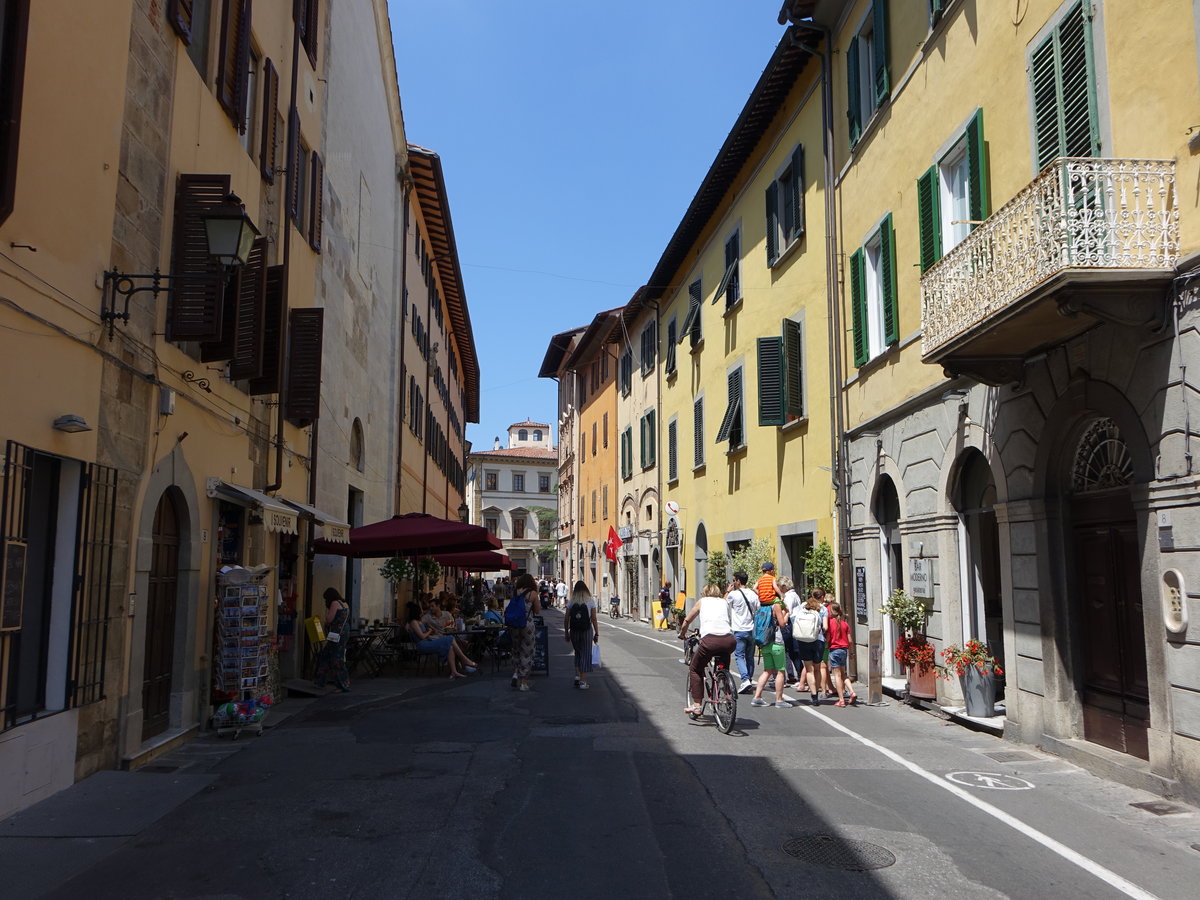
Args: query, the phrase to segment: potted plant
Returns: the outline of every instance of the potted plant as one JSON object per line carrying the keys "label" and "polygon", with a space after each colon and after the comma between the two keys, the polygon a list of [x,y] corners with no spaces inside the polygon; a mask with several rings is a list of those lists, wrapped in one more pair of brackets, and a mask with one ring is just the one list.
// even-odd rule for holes
{"label": "potted plant", "polygon": [[377,570],[391,586],[393,595],[393,614],[398,617],[401,604],[401,595],[400,586],[402,581],[411,580],[415,574],[415,567],[410,559],[398,555],[390,558]]}
{"label": "potted plant", "polygon": [[948,645],[941,653],[944,663],[938,673],[941,678],[949,679],[952,673],[958,675],[968,716],[985,718],[995,716],[995,675],[1003,675],[1003,671],[987,645],[973,637],[962,646],[955,644]]}
{"label": "potted plant", "polygon": [[913,696],[928,698],[936,697],[936,671],[933,647],[925,640],[924,629],[928,611],[924,600],[910,596],[903,589],[896,589],[881,608],[880,612],[892,619],[900,633],[894,657],[909,671],[908,693]]}

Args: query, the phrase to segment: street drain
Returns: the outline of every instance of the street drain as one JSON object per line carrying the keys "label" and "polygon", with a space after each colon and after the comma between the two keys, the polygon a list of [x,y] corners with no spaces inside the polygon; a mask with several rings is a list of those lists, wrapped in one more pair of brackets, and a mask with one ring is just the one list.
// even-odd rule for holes
{"label": "street drain", "polygon": [[1161,800],[1159,801],[1151,801],[1132,803],[1129,806],[1147,811],[1157,816],[1162,816],[1182,813],[1186,811],[1183,807]]}
{"label": "street drain", "polygon": [[785,852],[805,863],[850,871],[866,871],[888,867],[896,863],[896,857],[883,847],[865,841],[851,840],[827,834],[815,834],[789,840],[782,846]]}
{"label": "street drain", "polygon": [[1034,762],[1038,761],[1038,757],[1024,751],[991,751],[982,754],[998,762]]}

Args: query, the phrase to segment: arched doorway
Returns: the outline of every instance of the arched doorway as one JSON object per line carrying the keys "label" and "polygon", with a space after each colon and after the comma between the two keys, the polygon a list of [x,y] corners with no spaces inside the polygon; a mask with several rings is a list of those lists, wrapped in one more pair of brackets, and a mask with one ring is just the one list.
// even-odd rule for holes
{"label": "arched doorway", "polygon": [[1004,670],[1003,618],[999,536],[995,511],[996,488],[991,469],[982,453],[975,449],[968,449],[960,461],[958,482],[954,495],[954,503],[960,518],[960,549],[962,642],[975,638],[985,642]]}
{"label": "arched doorway", "polygon": [[143,717],[142,738],[143,742],[165,731],[169,725],[173,675],[180,538],[180,525],[175,503],[169,491],[163,493],[155,510],[152,534],[152,555],[147,597],[142,702]]}
{"label": "arched doorway", "polygon": [[[880,602],[885,601],[896,590],[904,587],[903,548],[900,533],[900,507],[898,494],[892,478],[884,474],[879,481],[874,508],[875,517],[879,527],[880,545]],[[884,663],[891,675],[899,675],[899,666],[894,655],[898,637],[896,626],[889,619],[884,631]]]}
{"label": "arched doorway", "polygon": [[1085,740],[1148,760],[1149,697],[1140,577],[1141,569],[1136,520],[1130,493],[1134,470],[1129,450],[1113,419],[1100,418],[1090,421],[1076,446],[1070,476],[1070,521],[1068,539],[1074,553],[1068,583],[1076,588],[1073,607],[1079,663],[1080,693]]}

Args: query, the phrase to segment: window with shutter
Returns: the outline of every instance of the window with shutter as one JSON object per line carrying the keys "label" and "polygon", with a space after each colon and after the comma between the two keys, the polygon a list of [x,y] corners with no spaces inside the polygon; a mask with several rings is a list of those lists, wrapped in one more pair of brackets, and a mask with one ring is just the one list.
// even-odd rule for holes
{"label": "window with shutter", "polygon": [[966,156],[968,177],[968,212],[971,231],[990,215],[990,194],[986,147],[983,128],[983,110],[978,108],[966,128]]}
{"label": "window with shutter", "polygon": [[621,357],[619,364],[619,371],[620,389],[622,396],[627,396],[631,393],[632,375],[632,350],[625,350]]}
{"label": "window with shutter", "polygon": [[872,10],[857,33],[851,40],[847,50],[847,70],[849,141],[852,147],[857,143],[866,124],[877,109],[890,95],[888,0],[872,0]]}
{"label": "window with shutter", "polygon": [[773,181],[768,185],[765,196],[766,206],[766,243],[767,263],[768,267],[773,266],[779,257],[779,234],[780,226],[778,181]]}
{"label": "window with shutter", "polygon": [[23,89],[26,39],[29,7],[29,0],[9,0],[0,6],[0,223],[13,212],[16,189],[19,137]]}
{"label": "window with shutter", "polygon": [[873,35],[875,103],[876,107],[885,102],[890,93],[889,48],[888,8],[889,0],[873,0]]}
{"label": "window with shutter", "polygon": [[308,240],[314,251],[320,252],[322,244],[323,210],[323,160],[315,150],[311,155],[311,173]]}
{"label": "window with shutter", "polygon": [[639,417],[639,457],[640,467],[644,469],[647,465],[647,421],[645,415]]}
{"label": "window with shutter", "polygon": [[894,230],[890,213],[883,218],[879,228],[851,258],[851,299],[853,311],[854,346],[855,366],[861,366],[898,341],[899,331]]}
{"label": "window with shutter", "polygon": [[226,175],[205,175],[181,174],[178,178],[175,199],[171,274],[173,278],[168,319],[168,339],[172,341],[217,340],[222,336],[224,268],[209,254],[204,215],[214,207],[224,202],[230,191],[230,178]]}
{"label": "window with shutter", "polygon": [[300,28],[300,40],[312,65],[316,67],[318,48],[319,24],[319,0],[299,0],[294,6],[294,13]]}
{"label": "window with shutter", "polygon": [[864,251],[860,248],[851,255],[850,264],[850,286],[852,321],[854,366],[859,367],[865,364],[870,357],[870,344],[868,335],[867,318],[865,261]]}
{"label": "window with shutter", "polygon": [[644,327],[642,334],[642,348],[641,373],[644,377],[651,373],[654,369],[656,359],[657,337],[655,323],[652,321]]}
{"label": "window with shutter", "polygon": [[938,174],[938,166],[933,165],[917,180],[917,199],[920,249],[920,266],[922,274],[941,258],[941,232],[942,226],[939,205],[940,188]]}
{"label": "window with shutter", "polygon": [[247,100],[250,47],[250,30],[251,0],[224,0],[218,73],[216,91],[218,100],[239,133],[246,132],[245,112]]}
{"label": "window with shutter", "polygon": [[890,212],[885,218],[879,233],[880,242],[879,294],[881,298],[885,345],[895,344],[899,338],[896,262],[895,257],[895,237]]}
{"label": "window with shutter", "polygon": [[724,297],[726,310],[732,309],[742,298],[740,287],[739,267],[740,257],[740,233],[736,231],[726,240],[724,253],[725,265],[725,272],[714,296],[713,303]]}
{"label": "window with shutter", "polygon": [[785,371],[784,386],[785,410],[788,421],[805,417],[803,367],[803,354],[802,331],[800,323],[786,318],[783,322],[783,352]]}
{"label": "window with shutter", "polygon": [[193,22],[194,0],[168,0],[167,9],[167,17],[169,22],[185,44],[191,44]]}
{"label": "window with shutter", "polygon": [[688,291],[689,301],[688,311],[682,324],[679,335],[680,344],[685,337],[690,338],[690,346],[694,349],[700,344],[703,338],[701,320],[701,281],[698,279],[689,285]]}
{"label": "window with shutter", "polygon": [[785,424],[783,340],[779,337],[771,337],[757,338],[758,380],[758,425],[763,426],[779,426]]}
{"label": "window with shutter", "polygon": [[1031,54],[1029,68],[1033,98],[1033,110],[1037,169],[1041,170],[1057,157],[1087,157],[1100,155],[1091,7],[1090,0],[1078,0]]}
{"label": "window with shutter", "polygon": [[704,465],[705,461],[703,436],[704,432],[704,422],[703,397],[694,399],[693,408],[694,469]]}
{"label": "window with shutter", "polygon": [[676,371],[676,349],[677,337],[676,320],[673,315],[672,318],[668,321],[665,348],[665,359],[664,364],[665,374],[670,375]]}
{"label": "window with shutter", "polygon": [[740,366],[727,374],[727,405],[725,413],[717,433],[716,442],[720,443],[727,440],[731,451],[743,445],[744,441],[742,386],[742,371]]}
{"label": "window with shutter", "polygon": [[[256,395],[279,393],[281,381],[280,377],[283,352],[284,325],[286,320],[284,297],[284,271],[281,265],[267,267],[264,280],[264,326],[263,331],[261,376],[250,379],[249,394]],[[403,385],[406,379],[402,376],[400,384]]]}
{"label": "window with shutter", "polygon": [[303,197],[305,154],[301,137],[298,112],[294,108],[289,111],[287,142],[288,150],[288,163],[287,174],[288,178],[287,211],[293,222],[299,224],[302,214],[301,198]]}
{"label": "window with shutter", "polygon": [[851,147],[855,145],[861,136],[863,119],[862,112],[862,102],[860,84],[860,71],[861,67],[859,43],[859,39],[856,35],[851,40],[848,46],[846,56],[847,64],[847,88],[848,104],[847,108],[848,130],[848,140]]}
{"label": "window with shutter", "polygon": [[[609,446],[609,430],[608,426],[609,422],[609,416],[606,411],[603,416],[603,420],[602,437],[603,447],[606,448]],[[540,434],[540,432],[535,432],[535,434]],[[536,439],[540,441],[540,437]]]}
{"label": "window with shutter", "polygon": [[285,415],[288,420],[301,427],[309,425],[319,417],[320,404],[321,364],[324,310],[320,308],[295,309],[290,312],[287,371],[287,389],[285,395]]}
{"label": "window with shutter", "polygon": [[647,411],[644,417],[646,424],[645,428],[643,469],[653,467],[656,463],[657,440],[656,427],[656,411],[652,409]]}
{"label": "window with shutter", "polygon": [[261,117],[261,138],[259,159],[262,178],[269,184],[274,184],[276,167],[276,148],[278,137],[278,101],[279,77],[272,61],[268,58],[263,63],[263,105]]}
{"label": "window with shutter", "polygon": [[678,448],[677,419],[672,419],[668,424],[667,430],[668,448],[668,454],[667,458],[668,468],[667,477],[668,481],[676,481],[678,478]]}
{"label": "window with shutter", "polygon": [[229,378],[234,379],[258,378],[262,375],[266,304],[266,265],[267,239],[259,237],[254,243],[246,264],[238,268],[238,298],[233,349],[229,369]]}
{"label": "window with shutter", "polygon": [[768,187],[766,193],[766,230],[768,266],[774,265],[785,252],[803,236],[805,228],[803,158],[803,146],[797,145],[790,156],[788,164]]}

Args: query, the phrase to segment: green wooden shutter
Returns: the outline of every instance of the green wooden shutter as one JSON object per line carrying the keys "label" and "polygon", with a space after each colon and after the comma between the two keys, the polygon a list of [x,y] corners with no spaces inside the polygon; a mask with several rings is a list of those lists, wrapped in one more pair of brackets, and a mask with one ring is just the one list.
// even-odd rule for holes
{"label": "green wooden shutter", "polygon": [[861,248],[853,253],[850,260],[850,284],[853,338],[854,366],[859,367],[866,363],[869,357],[869,342],[867,333],[866,314],[865,257]]}
{"label": "green wooden shutter", "polygon": [[942,16],[947,0],[930,0],[930,5],[931,25],[936,25]]}
{"label": "green wooden shutter", "polygon": [[942,256],[941,241],[940,205],[938,168],[934,164],[917,180],[917,194],[920,252],[920,267],[922,275]]}
{"label": "green wooden shutter", "polygon": [[889,345],[898,341],[899,335],[897,293],[897,280],[895,250],[895,236],[890,212],[882,224],[880,234],[880,256],[881,296],[884,330],[884,342]]}
{"label": "green wooden shutter", "polygon": [[717,433],[716,442],[730,441],[730,450],[743,444],[744,430],[742,419],[742,370],[738,368],[729,373],[727,377],[727,407]]}
{"label": "green wooden shutter", "polygon": [[[978,109],[967,126],[966,132],[968,179],[969,219],[979,223],[990,215],[990,202],[988,186],[988,170],[984,137],[982,109]],[[977,226],[972,223],[971,230]]]}
{"label": "green wooden shutter", "polygon": [[804,416],[803,387],[803,361],[801,324],[791,319],[784,319],[782,325],[784,366],[785,370],[784,386],[785,404],[785,413],[788,418],[794,417],[799,418]]}
{"label": "green wooden shutter", "polygon": [[677,447],[678,437],[677,420],[672,420],[668,425],[667,433],[668,441],[668,481],[675,481],[678,477],[678,456]]}
{"label": "green wooden shutter", "polygon": [[639,418],[639,459],[641,468],[645,468],[647,464],[647,456],[646,419],[644,415]]}
{"label": "green wooden shutter", "polygon": [[890,93],[890,76],[888,52],[889,43],[887,9],[889,0],[873,0],[873,39],[875,54],[875,71],[874,76],[876,105],[883,105]]}
{"label": "green wooden shutter", "polygon": [[804,153],[802,145],[797,145],[792,154],[792,174],[790,188],[793,211],[791,238],[797,238],[803,235],[805,229],[804,180]]}
{"label": "green wooden shutter", "polygon": [[778,242],[777,235],[779,226],[778,205],[778,183],[773,181],[767,188],[765,201],[766,207],[766,243],[767,265],[772,267],[778,258]]}
{"label": "green wooden shutter", "polygon": [[763,426],[779,426],[785,424],[784,371],[783,338],[772,336],[757,339],[758,376],[758,425]]}
{"label": "green wooden shutter", "polygon": [[849,142],[852,147],[856,144],[861,134],[862,123],[861,116],[858,37],[854,37],[848,47],[846,57],[847,62],[848,118]]}
{"label": "green wooden shutter", "polygon": [[704,428],[703,398],[697,398],[693,405],[693,427],[694,449],[694,467],[699,467],[705,463],[703,438]]}
{"label": "green wooden shutter", "polygon": [[668,322],[667,333],[667,337],[665,347],[665,373],[669,375],[676,371],[676,354],[677,332],[676,321],[674,317]]}
{"label": "green wooden shutter", "polygon": [[1094,53],[1092,40],[1090,4],[1080,0],[1032,53],[1029,67],[1034,106],[1034,123],[1037,164],[1039,171],[1059,156],[1099,156],[1100,148],[1095,90]]}
{"label": "green wooden shutter", "polygon": [[647,412],[645,417],[647,424],[646,432],[648,449],[646,466],[653,466],[656,462],[656,412],[652,409]]}

